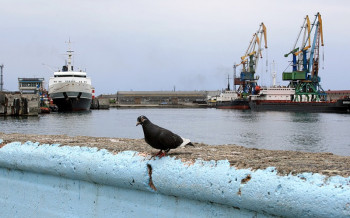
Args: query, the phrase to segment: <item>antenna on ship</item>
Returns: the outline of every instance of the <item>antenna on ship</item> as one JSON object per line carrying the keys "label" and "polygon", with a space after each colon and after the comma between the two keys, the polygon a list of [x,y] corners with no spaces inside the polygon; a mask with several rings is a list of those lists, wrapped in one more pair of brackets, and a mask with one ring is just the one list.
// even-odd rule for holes
{"label": "antenna on ship", "polygon": [[230,80],[229,73],[227,78],[228,82],[227,91],[230,91]]}
{"label": "antenna on ship", "polygon": [[271,76],[272,74],[273,83],[273,87],[277,86],[276,85],[276,76],[277,76],[275,68],[275,64],[274,59],[271,65],[272,65]]}
{"label": "antenna on ship", "polygon": [[66,42],[68,45],[68,49],[67,53],[68,57],[67,64],[68,71],[73,71],[72,60],[72,53],[75,51],[71,50],[71,44],[70,37],[68,42]]}

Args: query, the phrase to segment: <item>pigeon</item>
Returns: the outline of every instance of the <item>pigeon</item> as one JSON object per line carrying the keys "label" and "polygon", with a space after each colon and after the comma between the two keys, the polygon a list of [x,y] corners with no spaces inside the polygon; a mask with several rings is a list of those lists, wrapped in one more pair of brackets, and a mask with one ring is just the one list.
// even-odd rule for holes
{"label": "pigeon", "polygon": [[159,156],[160,158],[166,155],[170,150],[170,149],[174,149],[178,147],[183,147],[187,145],[194,146],[190,141],[189,139],[185,139],[174,133],[168,130],[158,126],[152,123],[147,117],[142,115],[137,118],[137,122],[136,126],[140,125],[141,123],[143,130],[144,134],[146,143],[147,143],[152,147],[160,150],[155,156]]}

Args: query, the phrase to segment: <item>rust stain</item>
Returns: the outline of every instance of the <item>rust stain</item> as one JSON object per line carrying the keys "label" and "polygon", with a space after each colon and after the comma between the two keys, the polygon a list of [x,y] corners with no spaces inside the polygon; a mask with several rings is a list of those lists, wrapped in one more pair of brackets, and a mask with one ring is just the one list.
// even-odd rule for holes
{"label": "rust stain", "polygon": [[195,161],[191,160],[181,159],[181,163],[182,161],[185,166],[190,166],[194,165]]}
{"label": "rust stain", "polygon": [[241,184],[245,184],[249,181],[251,180],[251,175],[249,174],[246,176],[247,177],[241,180]]}
{"label": "rust stain", "polygon": [[241,196],[241,189],[240,187],[237,193],[237,195]]}
{"label": "rust stain", "polygon": [[146,157],[150,155],[148,154],[143,152],[139,152],[138,155],[139,156]]}
{"label": "rust stain", "polygon": [[153,185],[152,176],[152,166],[149,164],[147,164],[148,171],[149,177],[149,185],[154,191],[158,191],[157,190],[154,184]]}
{"label": "rust stain", "polygon": [[0,148],[1,148],[9,143],[5,142],[7,141],[2,141],[4,142],[0,143]]}

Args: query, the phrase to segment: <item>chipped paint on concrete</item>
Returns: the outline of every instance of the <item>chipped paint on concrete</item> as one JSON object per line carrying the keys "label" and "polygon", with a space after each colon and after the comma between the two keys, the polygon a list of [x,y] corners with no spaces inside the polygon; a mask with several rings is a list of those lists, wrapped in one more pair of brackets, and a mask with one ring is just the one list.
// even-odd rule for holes
{"label": "chipped paint on concrete", "polygon": [[345,217],[350,216],[350,178],[345,178],[338,176],[328,178],[319,174],[304,173],[296,176],[291,175],[279,176],[273,167],[262,170],[238,169],[231,167],[228,161],[204,161],[198,160],[193,164],[189,164],[177,159],[169,157],[152,159],[141,155],[134,151],[127,151],[116,154],[95,148],[52,145],[41,145],[31,142],[23,143],[15,142],[6,145],[0,149],[0,208],[3,213],[7,211],[7,216],[17,212],[30,215],[28,210],[34,214],[61,216],[108,216],[118,214],[136,217],[149,216],[197,217],[210,216],[267,217],[271,215],[297,217]]}

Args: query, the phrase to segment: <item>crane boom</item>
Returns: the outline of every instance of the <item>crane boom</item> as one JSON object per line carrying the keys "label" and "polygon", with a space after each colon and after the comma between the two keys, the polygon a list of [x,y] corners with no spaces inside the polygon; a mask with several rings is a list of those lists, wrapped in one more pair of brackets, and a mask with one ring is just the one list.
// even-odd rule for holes
{"label": "crane boom", "polygon": [[267,40],[266,27],[263,22],[259,26],[258,30],[254,33],[252,38],[245,53],[241,58],[241,62],[239,64],[235,64],[234,67],[242,65],[242,70],[239,78],[240,82],[236,85],[240,85],[239,91],[241,90],[244,97],[250,94],[255,94],[256,92],[255,88],[257,83],[258,77],[255,77],[255,72],[257,68],[259,59],[262,58],[262,45],[263,41],[265,44],[264,48],[267,49]]}
{"label": "crane boom", "polygon": [[323,32],[322,21],[320,13],[317,14],[318,18],[320,31],[321,41],[321,46],[324,46],[323,37]]}

